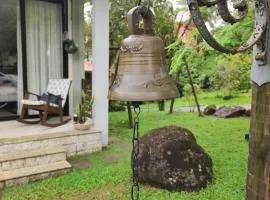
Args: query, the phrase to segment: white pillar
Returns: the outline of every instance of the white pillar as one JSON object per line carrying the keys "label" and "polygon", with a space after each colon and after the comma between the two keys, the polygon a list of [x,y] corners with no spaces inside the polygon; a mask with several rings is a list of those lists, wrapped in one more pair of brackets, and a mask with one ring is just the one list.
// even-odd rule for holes
{"label": "white pillar", "polygon": [[69,76],[72,80],[71,88],[69,94],[69,112],[71,116],[72,116],[78,106],[81,102],[81,97],[82,91],[81,84],[82,80],[84,77],[84,12],[83,14],[84,6],[84,1],[82,0],[69,0],[68,11],[68,16],[69,38],[71,38],[75,43],[79,50],[75,53],[71,54],[68,55],[69,60]]}
{"label": "white pillar", "polygon": [[93,113],[93,118],[94,126],[98,129],[102,131],[102,142],[103,146],[108,146],[108,99],[107,99],[109,83],[109,0],[92,0],[93,5],[92,18],[92,41],[93,61],[92,84],[92,90],[94,98]]}

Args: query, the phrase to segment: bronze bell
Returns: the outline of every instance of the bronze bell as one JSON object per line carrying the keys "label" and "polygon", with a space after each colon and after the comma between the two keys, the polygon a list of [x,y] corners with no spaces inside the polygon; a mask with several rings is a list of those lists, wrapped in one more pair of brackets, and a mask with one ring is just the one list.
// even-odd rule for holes
{"label": "bronze bell", "polygon": [[[109,91],[109,99],[113,100],[130,101],[147,101],[162,100],[175,98],[180,95],[176,86],[167,74],[164,65],[164,45],[162,39],[153,34],[153,14],[151,10],[145,7],[138,6],[128,11],[128,27],[130,36],[122,41],[120,47],[119,63],[117,68],[116,76]],[[139,28],[140,17],[142,16],[144,28],[143,29]]]}

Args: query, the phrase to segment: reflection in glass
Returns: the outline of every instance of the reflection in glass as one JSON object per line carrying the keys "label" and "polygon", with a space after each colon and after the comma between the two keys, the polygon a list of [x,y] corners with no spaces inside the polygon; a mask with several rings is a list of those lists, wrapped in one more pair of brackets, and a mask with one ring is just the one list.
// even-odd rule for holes
{"label": "reflection in glass", "polygon": [[0,119],[4,117],[16,116],[17,110],[17,0],[0,0]]}

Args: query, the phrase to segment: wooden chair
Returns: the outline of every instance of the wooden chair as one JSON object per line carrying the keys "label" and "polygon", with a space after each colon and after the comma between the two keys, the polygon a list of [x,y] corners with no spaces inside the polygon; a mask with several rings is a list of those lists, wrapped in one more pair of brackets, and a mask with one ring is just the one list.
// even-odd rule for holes
{"label": "wooden chair", "polygon": [[[24,94],[24,99],[21,101],[22,105],[21,115],[18,120],[20,122],[30,124],[40,123],[45,126],[52,127],[54,127],[62,125],[70,121],[70,117],[64,120],[63,117],[63,109],[69,92],[70,86],[72,81],[69,79],[50,79],[49,82],[48,86],[47,91],[46,90],[47,95],[45,95],[46,99],[40,95],[35,94],[27,91]],[[39,120],[31,121],[33,120],[27,120],[25,119],[26,111],[29,110],[34,110],[39,112]],[[51,114],[55,114],[59,115],[60,122],[58,123],[48,123],[48,115]],[[33,95],[36,99],[34,100],[29,98]],[[52,99],[56,100],[54,101],[56,102],[52,103]]]}

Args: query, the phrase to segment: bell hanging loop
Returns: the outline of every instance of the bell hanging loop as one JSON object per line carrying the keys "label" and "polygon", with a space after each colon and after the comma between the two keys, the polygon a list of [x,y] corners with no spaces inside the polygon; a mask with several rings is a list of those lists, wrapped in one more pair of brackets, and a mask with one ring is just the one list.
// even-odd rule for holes
{"label": "bell hanging loop", "polygon": [[[153,22],[154,16],[151,10],[143,6],[138,6],[133,8],[128,12],[127,16],[128,24],[128,29],[129,35],[136,34],[147,34],[152,35],[154,34],[153,27]],[[139,27],[141,17],[143,20],[143,29]]]}

